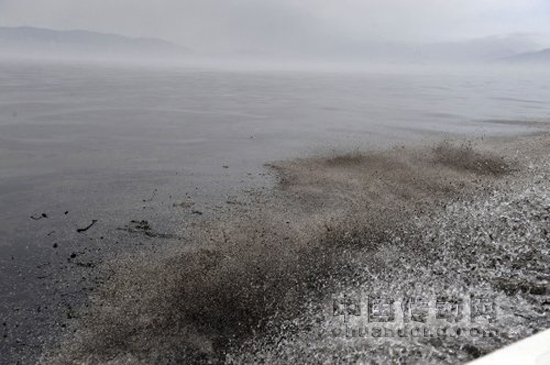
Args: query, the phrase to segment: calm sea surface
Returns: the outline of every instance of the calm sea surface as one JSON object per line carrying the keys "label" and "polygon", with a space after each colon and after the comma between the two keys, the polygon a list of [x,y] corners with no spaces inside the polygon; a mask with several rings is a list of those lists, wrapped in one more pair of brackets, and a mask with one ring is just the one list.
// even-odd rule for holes
{"label": "calm sea surface", "polygon": [[[148,220],[157,231],[177,235],[182,223],[198,215],[215,213],[218,206],[238,195],[243,188],[265,186],[269,183],[263,164],[270,161],[329,151],[387,146],[398,143],[451,136],[473,137],[536,132],[537,123],[550,121],[550,75],[527,70],[507,72],[497,70],[469,72],[427,70],[411,72],[321,72],[229,71],[213,70],[0,63],[0,307],[7,341],[0,346],[0,354],[6,359],[40,353],[37,333],[51,333],[54,321],[42,321],[48,302],[53,311],[47,317],[66,315],[55,311],[73,300],[72,288],[87,284],[66,284],[66,291],[59,291],[59,284],[41,284],[40,280],[50,277],[60,270],[85,270],[89,263],[75,259],[91,252],[95,241],[115,245],[124,240],[143,241],[143,237],[112,236],[132,220]],[[94,221],[98,222],[86,232],[76,232]]]}

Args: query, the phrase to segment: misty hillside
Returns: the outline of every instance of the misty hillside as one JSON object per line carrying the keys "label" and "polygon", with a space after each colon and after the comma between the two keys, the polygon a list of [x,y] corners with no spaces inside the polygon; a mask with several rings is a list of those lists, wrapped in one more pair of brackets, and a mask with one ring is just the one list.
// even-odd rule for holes
{"label": "misty hillside", "polygon": [[86,55],[90,54],[97,55],[146,55],[150,57],[163,56],[181,56],[190,52],[185,48],[163,40],[151,38],[132,38],[114,34],[106,34],[80,30],[62,31],[31,27],[0,27],[0,53],[5,54],[38,54],[61,55],[69,54],[80,55]]}
{"label": "misty hillside", "polygon": [[517,55],[513,57],[508,58],[507,61],[511,62],[520,63],[537,63],[550,64],[550,49],[546,49],[538,52],[526,53]]}
{"label": "misty hillside", "polygon": [[338,49],[338,53],[343,54],[350,53],[371,59],[380,60],[388,60],[418,62],[488,62],[511,57],[538,49],[537,45],[527,38],[519,36],[507,36],[503,37],[487,37],[456,41],[441,42],[437,43],[373,42],[350,44],[345,48]]}

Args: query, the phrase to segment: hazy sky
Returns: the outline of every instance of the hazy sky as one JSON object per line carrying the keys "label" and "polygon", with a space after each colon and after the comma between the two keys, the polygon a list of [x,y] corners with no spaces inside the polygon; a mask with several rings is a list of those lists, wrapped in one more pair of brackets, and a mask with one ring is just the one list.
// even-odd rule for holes
{"label": "hazy sky", "polygon": [[199,50],[244,50],[313,47],[342,42],[373,41],[414,41],[426,42],[467,39],[497,35],[523,34],[531,36],[550,46],[550,0],[0,0],[0,25],[5,26],[27,25],[60,29],[84,29],[125,34],[131,36],[145,36],[160,37]]}

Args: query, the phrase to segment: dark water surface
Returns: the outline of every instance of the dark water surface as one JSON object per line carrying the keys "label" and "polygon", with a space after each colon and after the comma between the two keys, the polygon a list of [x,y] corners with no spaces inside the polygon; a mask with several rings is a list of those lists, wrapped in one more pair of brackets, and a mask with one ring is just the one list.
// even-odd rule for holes
{"label": "dark water surface", "polygon": [[[125,245],[154,244],[159,239],[176,239],[182,226],[202,215],[214,214],[244,189],[269,186],[270,182],[262,166],[266,162],[334,149],[371,148],[441,136],[487,136],[530,132],[550,118],[550,73],[510,72],[405,72],[401,70],[385,74],[320,72],[228,71],[191,69],[129,68],[76,65],[48,65],[0,63],[0,311],[0,363],[39,353],[43,337],[57,326],[63,330],[62,318],[71,317],[75,306],[99,280],[89,273],[94,267],[94,260],[111,250],[125,250]],[[144,219],[155,229],[153,237],[126,230]],[[86,232],[76,232],[94,222],[98,221]]]}

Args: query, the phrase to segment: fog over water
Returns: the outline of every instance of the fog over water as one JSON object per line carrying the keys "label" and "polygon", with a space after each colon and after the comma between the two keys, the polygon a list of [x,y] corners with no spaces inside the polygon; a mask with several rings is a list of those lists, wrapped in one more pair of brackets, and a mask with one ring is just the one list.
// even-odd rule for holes
{"label": "fog over water", "polygon": [[[473,140],[546,132],[550,121],[550,8],[549,0],[211,0],[78,0],[0,0],[0,363],[34,363],[38,356],[60,344],[58,334],[72,332],[72,325],[88,326],[79,316],[98,290],[108,294],[105,303],[129,314],[148,305],[123,301],[143,292],[154,299],[186,291],[180,288],[163,290],[155,275],[109,293],[123,302],[108,301],[110,272],[101,265],[135,253],[143,255],[143,265],[119,270],[110,283],[129,283],[128,277],[139,277],[150,264],[170,279],[189,267],[174,255],[175,272],[162,268],[163,257],[188,250],[190,260],[202,257],[203,242],[212,246],[220,237],[203,228],[210,224],[224,233],[229,228],[256,244],[256,219],[267,217],[267,247],[222,247],[220,257],[230,257],[229,271],[219,271],[209,285],[188,291],[200,311],[224,281],[239,277],[243,288],[261,277],[238,276],[240,270],[254,267],[254,252],[266,259],[266,274],[286,272],[297,258],[296,279],[301,282],[309,268],[300,264],[301,254],[317,267],[317,258],[283,241],[279,250],[292,258],[279,267],[270,252],[272,239],[292,221],[297,241],[302,231],[317,237],[322,209],[330,213],[331,205],[307,197],[323,194],[365,205],[373,203],[361,181],[369,181],[381,207],[398,208],[416,188],[432,188],[431,177],[445,191],[448,177],[483,185],[490,182],[478,177],[480,162],[500,164],[499,160],[464,149],[439,150],[459,158],[458,176],[429,157],[415,158],[414,146],[390,150],[393,146],[418,145],[428,152],[432,142],[444,139]],[[296,171],[295,195],[279,200],[284,172]],[[236,312],[242,290],[229,290],[221,314]],[[153,333],[140,332],[145,342],[165,344],[163,329]],[[180,324],[153,304],[150,312],[177,328]],[[385,168],[392,161],[397,163],[378,180],[369,171]],[[385,151],[372,161],[369,152],[377,148],[395,154],[393,161]],[[544,139],[531,149],[544,157]],[[212,274],[190,264],[198,278]],[[266,309],[283,297],[275,290]],[[118,341],[104,340],[119,356]],[[412,175],[428,184],[407,185]],[[335,156],[342,151],[344,156],[324,163],[322,156]],[[184,348],[193,336],[186,337],[173,348]],[[339,175],[338,160],[351,175]],[[348,202],[333,207],[346,212]],[[139,351],[146,351],[139,341],[133,343]],[[366,212],[376,218],[383,217],[374,210]],[[123,333],[121,343],[133,339]],[[91,345],[92,352],[105,349]],[[463,168],[474,168],[474,176]]]}
{"label": "fog over water", "polygon": [[[265,163],[341,151],[363,150],[449,138],[479,139],[484,137],[533,133],[547,127],[550,116],[550,71],[543,66],[509,65],[485,60],[507,56],[508,38],[503,42],[484,41],[464,44],[467,55],[450,43],[423,48],[419,58],[413,50],[386,43],[356,54],[357,47],[339,44],[327,48],[317,47],[302,56],[292,50],[279,50],[272,60],[264,51],[243,52],[223,51],[219,58],[195,53],[188,57],[146,59],[139,54],[98,54],[95,64],[87,54],[19,53],[16,59],[0,61],[0,293],[1,321],[8,339],[0,344],[0,357],[7,361],[23,359],[31,363],[45,350],[58,343],[54,334],[87,303],[88,294],[102,283],[97,263],[142,249],[154,264],[156,259],[149,251],[170,242],[178,244],[187,228],[202,219],[216,221],[227,208],[239,203],[249,189],[269,189],[277,181]],[[514,52],[531,50],[522,40]],[[164,343],[163,337],[149,339]]]}
{"label": "fog over water", "polygon": [[0,4],[0,26],[33,26],[65,30],[81,29],[142,37],[157,37],[186,46],[198,52],[217,53],[264,53],[269,55],[288,54],[324,54],[347,53],[357,48],[368,48],[372,45],[386,42],[419,43],[458,41],[490,37],[531,38],[542,47],[550,45],[550,4],[545,0],[481,0],[391,0],[387,1],[367,0],[306,0],[298,2],[289,0],[233,0],[229,1],[213,0],[145,0],[138,3],[132,0],[90,1],[54,0],[47,3],[35,0],[2,0]]}
{"label": "fog over water", "polygon": [[[550,114],[550,73],[538,67],[358,67],[301,64],[295,68],[255,64],[215,67],[216,63],[175,67],[166,65],[148,66],[76,62],[4,62],[0,66],[0,206],[0,233],[2,237],[0,259],[0,296],[7,322],[18,326],[9,328],[10,337],[35,347],[18,347],[9,342],[0,351],[13,359],[40,354],[44,338],[53,333],[54,319],[72,312],[87,298],[87,288],[95,285],[94,259],[110,257],[111,251],[133,251],[144,246],[161,247],[163,240],[180,240],[184,227],[200,218],[215,219],[220,211],[240,200],[248,188],[269,188],[276,181],[263,164],[338,151],[364,150],[450,138],[467,139],[535,133],[547,127]],[[150,240],[131,227],[141,221],[152,227]],[[89,232],[77,232],[96,222]]]}

